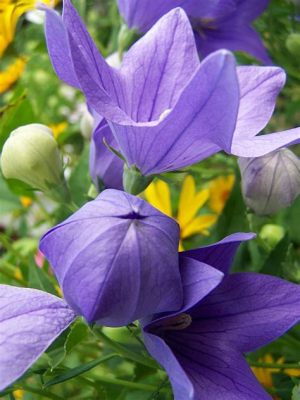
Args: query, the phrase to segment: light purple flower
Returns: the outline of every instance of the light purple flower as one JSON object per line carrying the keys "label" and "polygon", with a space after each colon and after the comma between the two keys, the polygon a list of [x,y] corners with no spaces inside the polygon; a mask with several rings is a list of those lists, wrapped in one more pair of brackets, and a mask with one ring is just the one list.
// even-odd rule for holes
{"label": "light purple flower", "polygon": [[202,0],[160,0],[153,2],[146,0],[118,0],[119,10],[130,28],[135,28],[143,32],[148,31],[158,19],[175,7],[182,7],[190,18],[194,31],[196,42],[201,55],[205,56],[216,50],[224,48],[233,51],[245,51],[265,63],[272,63],[257,32],[252,28],[252,22],[260,16],[267,7],[269,0],[216,0],[212,1]]}
{"label": "light purple flower", "polygon": [[105,120],[101,119],[94,129],[92,136],[90,147],[90,174],[97,188],[99,188],[101,183],[107,188],[123,190],[123,161],[108,149],[104,142],[115,149],[119,148],[110,128]]}
{"label": "light purple flower", "polygon": [[[229,265],[227,255],[232,258],[239,236],[234,235],[210,247],[181,253],[181,271],[184,287],[184,304],[181,310],[174,313],[155,316],[153,320],[145,325],[144,330],[145,344],[150,353],[167,371],[173,388],[175,400],[270,400],[271,398],[260,385],[245,360],[243,354],[255,350],[277,338],[300,320],[300,286],[274,277],[252,273],[239,273],[226,275]],[[203,268],[207,269],[206,261],[211,265],[210,270],[211,277],[215,276],[215,289],[211,291],[211,286],[205,287],[208,273],[202,274]],[[218,286],[216,277],[220,270],[226,274],[224,278]],[[204,290],[195,290],[201,283],[201,276]],[[199,279],[195,279],[198,273]]]}
{"label": "light purple flower", "polygon": [[39,290],[0,285],[0,392],[20,377],[38,358],[50,345],[72,322],[75,319],[76,315],[62,299]]}
{"label": "light purple flower", "polygon": [[177,223],[157,210],[141,199],[120,191],[109,189],[104,191],[93,201],[89,202],[65,221],[45,234],[40,243],[40,249],[52,265],[67,302],[79,314],[84,316],[88,322],[96,322],[109,326],[123,326],[143,316],[158,312],[180,309],[182,302],[182,285],[179,271],[178,256],[179,228]]}
{"label": "light purple flower", "polygon": [[270,67],[236,67],[233,56],[224,50],[211,54],[200,64],[198,57],[192,30],[186,15],[182,9],[174,9],[157,22],[149,32],[128,51],[119,70],[110,67],[98,52],[80,18],[69,0],[65,0],[63,18],[53,10],[47,10],[46,27],[46,34],[49,53],[54,67],[59,77],[66,82],[81,89],[86,96],[90,108],[106,119],[111,129],[119,150],[126,159],[129,166],[136,166],[143,175],[151,175],[179,169],[197,162],[221,150],[238,156],[249,157],[261,156],[281,147],[300,141],[300,129],[295,129],[270,135],[256,136],[266,125],[272,114],[277,96],[285,81],[285,74],[280,68]]}

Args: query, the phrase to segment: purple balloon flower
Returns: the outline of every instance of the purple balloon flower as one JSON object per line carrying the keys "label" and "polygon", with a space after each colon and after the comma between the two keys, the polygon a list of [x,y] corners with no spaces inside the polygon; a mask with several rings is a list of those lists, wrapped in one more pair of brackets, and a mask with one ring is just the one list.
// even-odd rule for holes
{"label": "purple balloon flower", "polygon": [[63,18],[53,10],[47,10],[46,34],[49,53],[54,67],[59,77],[66,82],[81,89],[86,96],[90,108],[106,119],[111,129],[119,150],[126,159],[129,166],[136,166],[143,175],[151,175],[179,169],[197,162],[221,150],[241,157],[257,157],[279,148],[300,141],[300,132],[299,128],[270,135],[256,136],[266,125],[272,114],[277,96],[285,81],[285,74],[280,68],[270,67],[236,67],[233,56],[227,51],[221,50],[209,56],[200,64],[192,30],[186,15],[182,9],[174,9],[158,21],[149,32],[134,45],[127,53],[120,68],[116,69],[109,66],[97,50],[84,25],[69,0],[65,0]]}
{"label": "purple balloon flower", "polygon": [[153,26],[158,19],[175,7],[182,7],[189,17],[193,27],[198,48],[201,55],[205,56],[216,50],[224,48],[234,51],[245,51],[263,62],[268,64],[272,63],[257,32],[252,28],[252,22],[260,16],[267,7],[269,0],[216,0],[212,1],[202,0],[160,0],[153,2],[146,0],[118,0],[119,10],[130,28],[137,28],[139,31],[146,32]]}
{"label": "purple balloon flower", "polygon": [[[152,356],[166,369],[171,382],[176,400],[267,400],[272,399],[260,385],[243,357],[243,353],[253,351],[277,338],[300,320],[300,286],[273,277],[254,273],[239,273],[228,275],[229,262],[241,237],[233,235],[214,245],[204,248],[181,253],[181,271],[184,287],[184,305],[180,311],[156,316],[144,326],[144,338],[146,347]],[[222,272],[226,275],[218,286],[217,277]],[[208,267],[206,263],[210,264],[210,280],[208,272],[203,273]],[[215,289],[211,291],[213,285]],[[199,279],[194,278],[198,275]]]}
{"label": "purple balloon flower", "polygon": [[71,324],[76,317],[75,313],[62,299],[39,290],[0,285],[0,392],[20,377],[38,358],[63,331]]}
{"label": "purple balloon flower", "polygon": [[40,249],[52,265],[67,302],[78,314],[82,315],[90,322],[96,322],[109,326],[123,326],[143,316],[158,312],[180,309],[182,302],[182,288],[178,260],[179,227],[175,221],[163,214],[141,199],[120,191],[109,189],[101,193],[95,200],[88,203],[66,220],[46,233],[41,240]]}

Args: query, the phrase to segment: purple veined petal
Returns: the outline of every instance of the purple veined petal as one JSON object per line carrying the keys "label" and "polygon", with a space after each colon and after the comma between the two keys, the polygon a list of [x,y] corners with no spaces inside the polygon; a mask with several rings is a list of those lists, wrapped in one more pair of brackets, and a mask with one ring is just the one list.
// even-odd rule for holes
{"label": "purple veined petal", "polygon": [[76,74],[75,74],[70,50],[67,32],[63,24],[61,15],[51,8],[44,6],[39,7],[46,12],[45,27],[45,34],[47,45],[49,55],[54,69],[59,78],[70,85],[79,88],[80,86]]}
{"label": "purple veined petal", "polygon": [[144,330],[143,337],[144,343],[148,351],[153,358],[158,361],[161,366],[165,369],[169,377],[172,387],[174,395],[175,400],[195,400],[195,395],[194,386],[175,356],[172,351],[165,342],[158,336],[152,334]]}
{"label": "purple veined petal", "polygon": [[267,394],[257,380],[241,354],[229,347],[221,341],[217,341],[210,340],[209,335],[199,335],[191,334],[187,331],[169,331],[164,333],[164,339],[149,332],[144,332],[144,342],[149,352],[165,369],[169,376],[174,395],[174,400],[200,400],[204,399],[211,400],[271,400],[271,396]]}
{"label": "purple veined petal", "polygon": [[[184,313],[202,300],[214,289],[220,284],[224,276],[222,272],[204,263],[188,257],[180,256],[180,272],[182,281],[184,297],[183,298],[183,303],[180,309],[172,313],[168,312],[168,318],[170,317],[177,316]],[[150,323],[152,317],[146,317],[140,321],[147,331],[148,330],[147,326],[151,324],[151,328],[160,328],[161,322],[165,320],[164,315],[157,315],[154,321]]]}
{"label": "purple veined petal", "polygon": [[233,132],[235,126],[239,103],[239,90],[236,72],[235,61],[231,53],[222,50],[211,55],[202,62],[197,72],[185,89],[174,107],[157,126],[145,128],[140,126],[130,127],[113,124],[114,135],[117,140],[122,153],[130,165],[134,164],[146,175],[160,173],[181,168],[201,160],[223,149],[230,150]]}
{"label": "purple veined petal", "polygon": [[293,129],[259,136],[252,138],[243,138],[235,137],[233,138],[232,147],[230,153],[239,157],[251,158],[252,157],[259,157],[267,154],[278,149],[300,143],[300,128],[295,128]]}
{"label": "purple veined petal", "polygon": [[178,309],[182,306],[183,297],[177,250],[178,246],[179,230],[177,223],[157,210],[141,199],[120,191],[109,189],[101,193],[96,200],[89,202],[68,219],[45,234],[40,243],[40,249],[52,264],[67,302],[90,322],[97,322],[109,326],[123,326],[141,317],[155,313]]}
{"label": "purple veined petal", "polygon": [[106,188],[110,188],[122,190],[123,186],[122,178],[123,176],[123,168],[124,164],[122,160],[109,150],[103,141],[105,139],[106,143],[118,151],[118,146],[110,129],[106,121],[102,120],[94,129],[90,146],[90,174],[96,186],[98,186],[98,179],[100,179],[104,184]]}
{"label": "purple veined petal", "polygon": [[129,27],[137,29],[144,32],[148,31],[159,18],[174,8],[179,7],[183,8],[190,17],[197,18],[220,18],[232,13],[237,9],[236,0],[168,0],[159,1],[154,3],[147,0],[118,0],[118,5],[120,12],[127,23]]}
{"label": "purple veined petal", "polygon": [[221,341],[242,352],[253,351],[269,343],[282,335],[300,320],[300,286],[271,276],[253,273],[239,273],[226,276],[221,284],[198,305],[191,310],[193,322],[188,331],[210,337],[210,340]]}
{"label": "purple veined petal", "polygon": [[270,59],[259,35],[252,27],[247,25],[247,21],[242,23],[237,15],[235,18],[229,19],[218,25],[216,29],[204,29],[205,33],[205,39],[201,35],[201,27],[200,32],[195,35],[197,46],[200,53],[203,57],[221,48],[227,49],[231,51],[242,51],[250,54],[265,64],[272,64],[272,60]]}
{"label": "purple veined petal", "polygon": [[62,299],[39,290],[0,285],[0,390],[3,390],[23,375],[59,335],[72,323],[76,316],[72,310]]}
{"label": "purple veined petal", "polygon": [[179,254],[182,257],[188,257],[210,265],[226,274],[229,272],[233,259],[240,244],[251,239],[255,238],[255,233],[237,233],[230,235],[215,244],[206,246],[201,248],[185,251]]}
{"label": "purple veined petal", "polygon": [[240,138],[249,138],[256,135],[256,134],[264,129],[271,117],[275,107],[277,96],[285,84],[286,76],[285,72],[281,68],[273,67],[242,66],[237,68],[240,91],[240,104],[237,123],[234,135],[237,141]]}
{"label": "purple veined petal", "polygon": [[199,59],[191,26],[187,16],[182,9],[178,8],[171,11],[157,22],[149,32],[132,46],[125,55],[120,70],[124,85],[125,104],[127,104],[127,113],[134,122],[146,122],[159,120],[164,113],[172,109],[178,100],[182,91],[199,68]]}

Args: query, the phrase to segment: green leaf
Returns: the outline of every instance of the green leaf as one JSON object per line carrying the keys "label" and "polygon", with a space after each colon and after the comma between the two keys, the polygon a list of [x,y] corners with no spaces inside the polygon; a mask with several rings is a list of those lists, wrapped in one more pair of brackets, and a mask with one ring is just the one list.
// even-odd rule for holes
{"label": "green leaf", "polygon": [[291,400],[300,400],[300,383],[299,385],[295,386],[292,392],[292,396]]}
{"label": "green leaf", "polygon": [[237,232],[245,232],[249,231],[249,225],[247,220],[246,207],[243,200],[240,187],[240,182],[238,178],[236,178],[234,187],[232,191],[229,199],[223,211],[218,220],[216,228],[216,238],[213,239],[219,240],[230,234]]}
{"label": "green leaf", "polygon": [[69,181],[69,185],[73,201],[79,206],[83,205],[87,200],[87,195],[91,182],[89,174],[89,149],[87,145],[81,155],[80,159],[71,176]]}
{"label": "green leaf", "polygon": [[56,377],[55,378],[48,381],[44,386],[44,388],[47,388],[54,385],[67,381],[85,373],[89,371],[99,365],[113,358],[118,356],[118,355],[114,353],[112,354],[98,358],[95,360],[81,366],[73,368],[69,370],[65,373]]}
{"label": "green leaf", "polygon": [[12,194],[7,186],[5,181],[1,174],[0,175],[0,215],[2,215],[18,210],[22,209],[22,206],[18,198]]}
{"label": "green leaf", "polygon": [[80,320],[76,320],[78,321],[73,325],[72,326],[67,338],[67,339],[64,345],[65,353],[67,355],[81,342],[88,336],[89,330],[88,326]]}
{"label": "green leaf", "polygon": [[28,282],[30,287],[41,290],[53,294],[57,296],[57,292],[53,284],[50,279],[46,273],[43,269],[38,267],[32,259],[29,265],[29,277]]}
{"label": "green leaf", "polygon": [[268,257],[261,269],[260,272],[265,274],[269,274],[275,276],[283,277],[283,265],[287,257],[289,248],[291,246],[290,241],[288,235],[286,235],[276,246],[271,252]]}

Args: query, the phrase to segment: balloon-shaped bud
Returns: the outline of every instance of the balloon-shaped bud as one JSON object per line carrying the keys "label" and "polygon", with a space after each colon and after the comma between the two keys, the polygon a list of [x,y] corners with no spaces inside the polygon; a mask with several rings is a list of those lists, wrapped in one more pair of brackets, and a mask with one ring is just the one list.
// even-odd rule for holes
{"label": "balloon-shaped bud", "polygon": [[298,33],[291,33],[287,38],[286,42],[286,46],[289,52],[293,55],[299,59],[300,47],[300,34]]}
{"label": "balloon-shaped bud", "polygon": [[12,132],[3,147],[1,158],[1,167],[4,177],[8,179],[16,179],[24,182],[32,187],[32,188],[46,192],[52,191],[64,185],[63,170],[63,165],[61,155],[58,148],[57,143],[50,128],[40,124],[29,124],[18,128]]}
{"label": "balloon-shaped bud", "polygon": [[121,191],[110,189],[104,191],[94,200],[85,205],[64,222],[50,230],[41,240],[40,249],[50,262],[53,267],[67,302],[79,314],[84,316],[88,322],[96,322],[108,326],[124,326],[141,317],[169,310],[176,310],[181,306],[183,298],[178,256],[179,228],[177,223],[141,199]]}
{"label": "balloon-shaped bud", "polygon": [[264,156],[256,158],[240,158],[239,163],[242,179],[242,189],[245,202],[257,215],[269,215],[275,213],[281,209],[290,205],[297,197],[300,193],[300,161],[294,153],[284,148]]}

